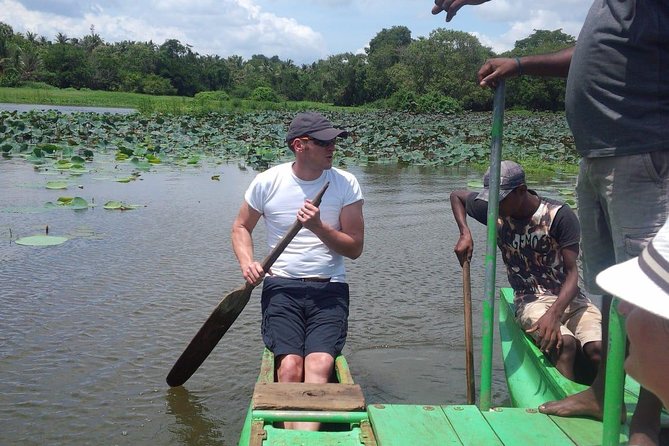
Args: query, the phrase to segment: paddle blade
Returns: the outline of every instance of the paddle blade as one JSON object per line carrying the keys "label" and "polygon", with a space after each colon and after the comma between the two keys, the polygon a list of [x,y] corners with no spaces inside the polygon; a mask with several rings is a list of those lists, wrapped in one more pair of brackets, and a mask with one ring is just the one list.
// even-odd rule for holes
{"label": "paddle blade", "polygon": [[253,286],[248,284],[233,291],[224,297],[205,322],[176,362],[168,375],[166,379],[168,385],[174,387],[183,385],[201,365],[237,318],[249,301]]}

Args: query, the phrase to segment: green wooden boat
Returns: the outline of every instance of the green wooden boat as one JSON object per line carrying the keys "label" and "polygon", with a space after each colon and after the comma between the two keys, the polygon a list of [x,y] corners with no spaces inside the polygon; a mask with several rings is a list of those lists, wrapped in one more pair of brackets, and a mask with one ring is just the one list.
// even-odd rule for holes
{"label": "green wooden boat", "polygon": [[[267,445],[321,445],[325,446],[332,445],[364,445],[371,446],[376,445],[370,424],[362,391],[359,385],[354,383],[346,360],[342,354],[335,359],[335,375],[331,383],[318,385],[299,383],[277,383],[274,379],[274,355],[266,348],[263,353],[260,371],[240,438],[239,444],[256,446]],[[317,421],[322,423],[321,430],[315,432],[283,429],[275,426],[284,421]]]}
{"label": "green wooden boat", "polygon": [[[534,409],[510,407],[497,407],[483,411],[474,405],[432,405],[376,404],[366,405],[360,387],[354,384],[345,357],[340,355],[335,361],[336,383],[324,385],[274,383],[274,357],[265,348],[258,379],[240,438],[239,445],[266,446],[330,446],[423,446],[448,445],[489,446],[543,444],[559,446],[593,446],[602,444],[602,423],[589,419],[546,416]],[[318,421],[324,424],[324,430],[313,432],[283,429],[274,425],[282,421]],[[619,444],[626,444],[626,436],[621,435]]]}
{"label": "green wooden boat", "polygon": [[[510,398],[513,406],[523,408],[535,408],[549,401],[559,400],[571,395],[585,390],[587,386],[565,378],[536,346],[531,337],[525,334],[516,321],[515,316],[515,307],[513,303],[513,291],[510,287],[500,289],[499,328],[502,354],[506,379]],[[627,376],[625,380],[624,401],[627,414],[629,420],[634,412],[639,392],[639,384],[632,378]],[[663,417],[663,425],[669,426],[669,419],[664,412]]]}

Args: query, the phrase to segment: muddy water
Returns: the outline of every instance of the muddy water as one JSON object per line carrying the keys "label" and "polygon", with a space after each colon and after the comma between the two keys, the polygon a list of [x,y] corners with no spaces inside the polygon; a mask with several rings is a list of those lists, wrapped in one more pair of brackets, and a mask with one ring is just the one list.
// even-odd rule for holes
{"label": "muddy water", "polygon": [[[114,182],[114,163],[99,171],[71,179],[67,191],[47,190],[44,183],[61,176],[39,175],[25,161],[0,159],[0,445],[87,444],[235,445],[258,371],[262,345],[259,330],[259,290],[255,291],[247,308],[200,369],[183,388],[169,389],[164,378],[180,353],[223,295],[243,283],[229,241],[229,230],[245,190],[255,173],[232,165],[208,165],[192,168],[161,167],[127,184]],[[349,168],[359,179],[365,195],[366,242],[364,256],[347,264],[352,293],[352,308],[346,353],[355,380],[362,385],[368,402],[431,403],[461,403],[466,400],[465,385],[461,270],[452,252],[458,233],[450,211],[449,192],[482,175],[476,171],[385,167]],[[471,270],[477,371],[479,365],[480,321],[485,233],[483,226],[471,223],[477,245]],[[48,224],[50,234],[70,237],[64,245],[45,248],[18,246],[13,239],[43,232]],[[43,204],[64,195],[81,196],[97,206],[80,212],[62,209],[43,211]],[[496,343],[493,403],[502,404],[507,396]],[[101,205],[110,199],[143,206],[131,211],[105,211]],[[263,232],[260,224],[256,236],[257,251],[265,253]],[[500,268],[497,283],[506,284]],[[554,183],[542,187],[554,192]]]}

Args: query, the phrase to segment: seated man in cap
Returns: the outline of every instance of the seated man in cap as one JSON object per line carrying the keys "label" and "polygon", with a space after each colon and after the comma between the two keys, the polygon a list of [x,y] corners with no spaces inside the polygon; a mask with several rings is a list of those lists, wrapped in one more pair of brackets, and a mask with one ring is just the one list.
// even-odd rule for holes
{"label": "seated man in cap", "polygon": [[[502,161],[501,166],[499,201],[499,215],[497,223],[497,242],[507,269],[508,279],[513,289],[517,320],[564,376],[573,380],[577,377],[574,365],[579,355],[583,355],[589,367],[585,375],[591,377],[597,369],[601,354],[601,313],[579,289],[577,261],[579,250],[580,228],[576,215],[566,204],[540,196],[526,187],[524,170],[513,161]],[[473,241],[466,219],[467,214],[486,225],[489,188],[489,169],[484,178],[484,191],[480,193],[458,190],[451,193],[450,199],[453,213],[461,235],[454,249],[461,264],[470,259],[473,251]]]}
{"label": "seated man in cap", "polygon": [[[264,217],[269,248],[273,248],[298,218],[303,227],[274,263],[264,282],[261,300],[262,314],[262,334],[265,345],[275,354],[276,376],[279,382],[327,383],[333,371],[335,358],[341,351],[346,340],[349,305],[349,291],[343,257],[354,259],[362,254],[364,240],[363,195],[356,179],[351,173],[332,167],[336,137],[347,135],[347,131],[335,128],[322,114],[308,112],[298,114],[291,123],[286,138],[288,146],[295,156],[295,161],[273,167],[257,175],[248,188],[232,230],[232,242],[244,279],[251,284],[259,284],[267,274],[254,256],[252,233],[260,217]],[[286,423],[284,427],[317,430],[318,423]],[[328,181],[329,185],[318,208],[310,201]]]}

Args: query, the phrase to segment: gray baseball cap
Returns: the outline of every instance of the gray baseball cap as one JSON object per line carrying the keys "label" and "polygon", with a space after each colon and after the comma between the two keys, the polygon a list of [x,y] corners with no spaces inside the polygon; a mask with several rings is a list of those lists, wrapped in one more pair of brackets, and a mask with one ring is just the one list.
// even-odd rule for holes
{"label": "gray baseball cap", "polygon": [[[512,161],[506,160],[501,162],[500,171],[500,179],[499,200],[500,202],[510,193],[516,188],[524,184],[525,184],[525,173],[520,165]],[[483,178],[484,190],[475,197],[478,199],[488,201],[489,195],[490,173],[490,169],[489,167]]]}
{"label": "gray baseball cap", "polygon": [[290,124],[286,138],[287,143],[298,137],[303,136],[307,136],[324,141],[328,141],[340,136],[348,136],[348,131],[336,128],[322,115],[315,112],[306,112],[297,114]]}

